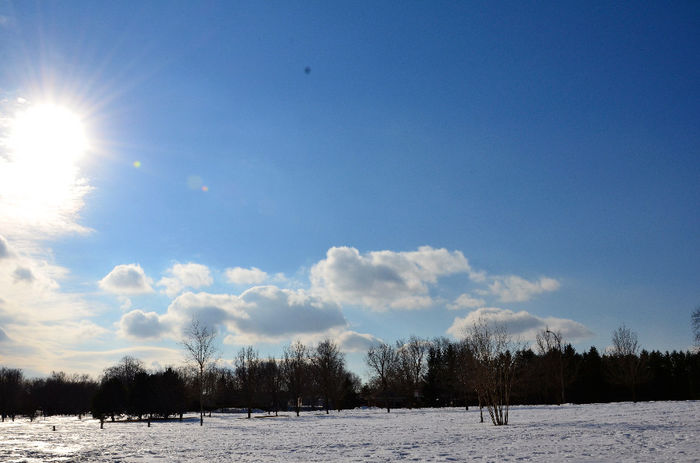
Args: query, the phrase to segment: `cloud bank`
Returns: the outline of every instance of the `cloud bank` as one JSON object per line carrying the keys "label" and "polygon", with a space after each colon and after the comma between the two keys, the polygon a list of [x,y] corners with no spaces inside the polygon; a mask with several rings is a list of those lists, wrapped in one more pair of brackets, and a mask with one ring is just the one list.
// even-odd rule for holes
{"label": "cloud bank", "polygon": [[482,321],[488,324],[505,326],[510,334],[523,340],[535,340],[537,333],[547,329],[560,332],[566,341],[578,341],[593,336],[592,332],[582,324],[572,320],[553,317],[539,317],[524,311],[515,312],[511,310],[498,308],[480,308],[463,317],[456,317],[446,332],[456,338],[462,338],[468,330],[476,324]]}
{"label": "cloud bank", "polygon": [[326,302],[302,290],[281,289],[275,286],[258,286],[248,289],[239,295],[185,292],[172,301],[165,314],[145,313],[139,310],[132,311],[122,317],[119,323],[121,333],[132,338],[153,338],[165,335],[178,339],[193,318],[208,326],[232,333],[231,341],[242,344],[266,341],[271,342],[301,334],[324,333],[331,329],[345,327],[347,322],[336,304]]}

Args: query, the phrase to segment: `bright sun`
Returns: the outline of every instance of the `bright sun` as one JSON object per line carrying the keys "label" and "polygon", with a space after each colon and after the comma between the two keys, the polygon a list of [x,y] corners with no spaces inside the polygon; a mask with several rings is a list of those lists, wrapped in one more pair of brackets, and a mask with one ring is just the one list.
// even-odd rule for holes
{"label": "bright sun", "polygon": [[17,162],[25,162],[39,163],[39,168],[61,168],[71,165],[82,156],[87,147],[87,141],[81,120],[77,115],[65,108],[49,104],[34,106],[16,116],[12,125],[9,143],[9,147]]}
{"label": "bright sun", "polygon": [[82,120],[77,114],[67,108],[52,104],[34,104],[12,117],[4,144],[7,149],[4,162],[0,162],[0,219],[4,216],[25,227],[55,229],[62,223],[72,223],[70,219],[82,206],[82,197],[89,188],[79,174],[77,162],[88,150],[88,141]]}

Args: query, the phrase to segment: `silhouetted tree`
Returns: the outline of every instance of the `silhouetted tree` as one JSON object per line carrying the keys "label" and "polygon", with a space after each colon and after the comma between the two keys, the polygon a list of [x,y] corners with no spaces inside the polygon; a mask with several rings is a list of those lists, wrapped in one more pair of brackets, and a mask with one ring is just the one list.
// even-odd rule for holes
{"label": "silhouetted tree", "polygon": [[145,369],[142,361],[134,357],[128,355],[121,358],[120,360],[116,365],[106,368],[103,375],[106,379],[113,378],[117,378],[127,387],[133,383],[137,375],[141,373],[145,373]]}
{"label": "silhouetted tree", "polygon": [[328,338],[318,344],[312,357],[312,365],[319,391],[323,399],[324,406],[328,415],[331,405],[331,400],[337,402],[339,398],[342,377],[344,370],[344,356],[339,350],[337,345]]}
{"label": "silhouetted tree", "polygon": [[639,378],[641,363],[638,353],[639,349],[637,334],[623,324],[612,333],[612,347],[609,355],[611,361],[608,369],[608,373],[612,381],[617,384],[623,385],[629,388],[633,401],[636,402],[636,390]]}
{"label": "silhouetted tree", "polygon": [[475,389],[475,379],[473,371],[475,363],[475,359],[468,342],[463,340],[456,346],[457,350],[457,367],[455,372],[458,388],[462,395],[464,402],[465,409],[469,410],[469,403],[472,393]]}
{"label": "silhouetted tree", "polygon": [[3,422],[7,416],[11,417],[14,422],[14,416],[20,412],[20,400],[23,387],[23,375],[22,370],[0,367],[0,415]]}
{"label": "silhouetted tree", "polygon": [[542,358],[542,366],[541,373],[543,378],[548,378],[551,384],[557,389],[559,393],[555,395],[557,404],[565,403],[565,397],[564,354],[563,350],[564,346],[561,333],[549,330],[548,326],[546,329],[536,334],[536,342],[538,353]]}
{"label": "silhouetted tree", "polygon": [[284,348],[284,352],[283,369],[285,381],[290,398],[293,402],[293,406],[297,416],[299,415],[304,393],[309,382],[308,348],[302,343],[297,341]]}
{"label": "silhouetted tree", "polygon": [[170,366],[163,371],[152,375],[153,386],[151,390],[155,391],[153,412],[158,415],[166,418],[172,415],[182,415],[185,411],[186,404],[185,389],[185,384],[184,380],[178,372]]}
{"label": "silhouetted tree", "polygon": [[106,416],[110,416],[113,422],[116,416],[126,412],[127,402],[127,390],[119,377],[104,377],[92,402],[92,411],[93,417],[103,420]]}
{"label": "silhouetted tree", "polygon": [[398,357],[397,376],[399,387],[406,396],[409,407],[417,406],[417,397],[419,396],[426,368],[426,353],[428,349],[428,342],[412,335],[408,341],[400,340],[396,341],[396,348]]}
{"label": "silhouetted tree", "polygon": [[259,386],[260,372],[260,360],[257,352],[252,346],[248,346],[241,349],[235,359],[235,375],[241,392],[245,407],[247,410],[248,418],[251,418],[252,409],[255,403],[256,395]]}
{"label": "silhouetted tree", "polygon": [[260,380],[262,390],[264,394],[266,404],[269,411],[274,411],[276,417],[280,408],[284,385],[284,376],[282,368],[274,357],[271,357],[261,363],[260,368],[261,375]]}
{"label": "silhouetted tree", "polygon": [[370,370],[371,375],[378,385],[385,403],[385,407],[389,413],[391,408],[389,394],[394,382],[399,363],[399,359],[395,349],[392,346],[382,343],[375,346],[370,347],[366,356],[366,363]]}
{"label": "silhouetted tree", "polygon": [[336,405],[339,412],[342,409],[351,409],[360,406],[362,402],[362,397],[361,397],[363,386],[359,377],[353,373],[348,371],[344,371],[341,386],[340,395],[340,399]]}

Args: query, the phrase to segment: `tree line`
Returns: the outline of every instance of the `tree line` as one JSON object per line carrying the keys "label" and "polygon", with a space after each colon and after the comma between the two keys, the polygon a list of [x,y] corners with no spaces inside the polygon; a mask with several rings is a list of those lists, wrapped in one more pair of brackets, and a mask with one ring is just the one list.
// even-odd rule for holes
{"label": "tree line", "polygon": [[516,343],[504,327],[477,323],[459,341],[437,338],[429,341],[414,337],[392,344],[381,344],[370,349],[365,359],[371,373],[370,380],[363,388],[362,398],[370,404],[387,408],[408,407],[479,406],[480,410],[486,409],[494,425],[508,424],[508,406],[518,404],[548,404],[662,400],[700,400],[700,351],[674,352],[647,351],[639,348],[636,333],[623,325],[613,333],[609,351],[602,354],[594,347],[580,353],[557,332],[546,329],[537,334],[535,343],[532,347]]}
{"label": "tree line", "polygon": [[700,399],[700,352],[665,352],[640,350],[635,333],[623,326],[613,333],[611,350],[601,354],[594,346],[580,354],[556,332],[545,329],[539,333],[532,347],[516,343],[503,327],[475,324],[458,342],[442,337],[429,340],[416,337],[374,345],[366,352],[365,361],[369,375],[366,383],[347,369],[345,356],[330,338],[310,347],[298,341],[285,347],[280,357],[261,358],[252,345],[242,348],[232,360],[230,367],[220,367],[213,347],[214,333],[194,322],[182,344],[190,361],[188,365],[149,372],[140,360],[127,356],[105,370],[99,379],[56,372],[43,379],[26,379],[20,369],[0,367],[0,414],[3,420],[17,416],[81,415],[88,413],[102,421],[126,417],[137,419],[181,418],[186,410],[200,410],[200,425],[206,413],[214,410],[243,409],[249,418],[256,409],[276,414],[281,411],[290,411],[298,415],[305,410],[338,410],[366,405],[387,408],[414,407],[477,406],[495,425],[508,424],[509,405],[582,403],[651,400],[677,400]]}

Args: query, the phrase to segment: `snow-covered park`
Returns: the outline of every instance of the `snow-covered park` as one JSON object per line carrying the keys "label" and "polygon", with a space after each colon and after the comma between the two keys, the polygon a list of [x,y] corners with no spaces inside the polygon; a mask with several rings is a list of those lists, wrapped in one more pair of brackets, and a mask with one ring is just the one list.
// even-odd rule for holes
{"label": "snow-covered park", "polygon": [[154,421],[149,428],[146,422],[107,422],[101,431],[99,421],[87,418],[67,417],[52,417],[31,422],[25,419],[0,423],[0,461],[25,462],[68,461],[113,461],[134,462],[167,461],[209,462],[214,461],[426,461],[700,461],[700,402],[617,403],[609,404],[511,407],[511,425],[494,427],[485,415],[485,423],[479,423],[479,409],[449,409],[393,410],[390,414],[378,409],[302,414],[299,418],[288,412],[281,416],[247,420],[242,414],[214,414],[200,427],[196,415],[187,415],[183,421]]}

